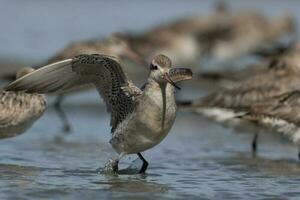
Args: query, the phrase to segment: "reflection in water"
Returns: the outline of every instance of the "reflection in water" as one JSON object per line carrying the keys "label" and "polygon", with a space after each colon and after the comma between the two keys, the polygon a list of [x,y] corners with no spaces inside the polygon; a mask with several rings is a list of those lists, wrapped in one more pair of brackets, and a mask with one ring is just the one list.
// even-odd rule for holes
{"label": "reflection in water", "polygon": [[264,158],[257,156],[254,158],[249,154],[241,153],[237,153],[237,154],[229,159],[218,159],[222,165],[225,165],[229,167],[232,167],[233,170],[238,170],[237,168],[247,167],[249,170],[249,172],[253,171],[253,173],[257,172],[258,170],[261,174],[261,176],[294,176],[300,173],[300,166],[298,161],[290,159],[283,159],[273,160]]}
{"label": "reflection in water", "polygon": [[166,192],[168,191],[168,187],[164,185],[157,184],[153,182],[149,181],[148,183],[147,179],[147,175],[138,175],[134,176],[130,175],[116,175],[116,177],[110,176],[106,176],[106,181],[93,182],[96,184],[101,185],[101,187],[107,187],[107,190],[119,192],[137,193],[148,192],[148,193],[155,192],[160,192],[158,193]]}
{"label": "reflection in water", "polygon": [[35,167],[27,166],[23,166],[11,164],[0,164],[0,177],[1,181],[8,181],[11,183],[13,182],[18,185],[20,184],[20,186],[26,186],[23,184],[29,184],[29,182],[26,182],[26,179],[30,177],[33,178],[38,176],[42,171],[42,169]]}

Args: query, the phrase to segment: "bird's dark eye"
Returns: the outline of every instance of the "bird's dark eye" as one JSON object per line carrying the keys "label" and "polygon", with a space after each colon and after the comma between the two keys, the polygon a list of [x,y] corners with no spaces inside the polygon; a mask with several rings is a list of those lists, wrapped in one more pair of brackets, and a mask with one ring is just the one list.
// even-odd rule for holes
{"label": "bird's dark eye", "polygon": [[150,70],[157,70],[159,68],[155,65],[151,64],[150,66]]}

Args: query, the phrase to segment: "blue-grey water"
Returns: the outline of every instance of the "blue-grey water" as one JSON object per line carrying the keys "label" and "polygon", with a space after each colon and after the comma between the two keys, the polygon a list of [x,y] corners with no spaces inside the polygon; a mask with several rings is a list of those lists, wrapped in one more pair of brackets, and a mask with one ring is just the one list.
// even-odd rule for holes
{"label": "blue-grey water", "polygon": [[[0,199],[146,199],[300,199],[300,166],[297,159],[298,149],[289,143],[273,135],[263,135],[259,139],[258,156],[254,159],[250,152],[251,134],[238,134],[229,128],[225,128],[195,114],[179,112],[175,123],[168,137],[158,146],[144,153],[145,157],[151,165],[146,175],[106,175],[97,173],[96,169],[104,166],[108,159],[116,155],[108,142],[110,138],[109,116],[103,103],[95,92],[91,91],[67,97],[64,107],[73,125],[73,134],[65,135],[61,132],[62,125],[51,106],[52,96],[49,101],[49,110],[30,130],[18,137],[0,141]],[[158,23],[167,21],[185,15],[196,13],[206,15],[210,10],[214,1],[180,0],[147,1],[143,0],[98,1],[68,1],[0,0],[0,23],[2,27],[0,35],[0,57],[15,59],[25,59],[27,63],[35,63],[47,58],[71,41],[106,35],[113,31],[142,31]],[[257,9],[271,16],[284,12],[293,14],[300,20],[299,10],[300,2],[289,0],[237,1],[231,0],[230,3],[234,9],[248,8]],[[195,87],[184,87],[182,93],[177,95],[181,98],[194,98],[204,93]],[[122,160],[121,168],[125,168],[137,158],[133,155]]]}

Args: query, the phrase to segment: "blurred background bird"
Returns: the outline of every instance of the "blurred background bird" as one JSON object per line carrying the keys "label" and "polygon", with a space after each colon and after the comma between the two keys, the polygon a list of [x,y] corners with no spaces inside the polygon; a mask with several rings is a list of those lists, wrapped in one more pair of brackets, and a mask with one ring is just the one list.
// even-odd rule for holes
{"label": "blurred background bird", "polygon": [[[8,138],[17,136],[24,133],[28,129],[33,125],[33,123],[41,117],[46,109],[47,105],[45,96],[41,94],[30,94],[20,91],[16,92],[1,90],[0,95],[0,139]],[[21,68],[18,72],[16,76],[17,79],[23,77],[28,74],[35,70],[31,68]]]}

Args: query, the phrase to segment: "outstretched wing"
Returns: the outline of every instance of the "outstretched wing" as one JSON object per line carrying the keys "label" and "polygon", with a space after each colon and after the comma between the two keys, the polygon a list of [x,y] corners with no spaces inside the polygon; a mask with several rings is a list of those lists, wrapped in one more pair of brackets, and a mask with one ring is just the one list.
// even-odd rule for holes
{"label": "outstretched wing", "polygon": [[78,86],[91,83],[95,85],[100,94],[106,103],[108,111],[111,112],[111,120],[112,132],[114,131],[118,124],[124,120],[128,114],[132,112],[136,101],[135,97],[141,93],[141,92],[138,88],[134,86],[132,82],[128,80],[119,63],[116,58],[105,55],[93,54],[91,55],[80,55],[73,58],[54,63],[41,68],[17,80],[6,87],[6,90],[23,91],[33,93],[40,93],[63,92]]}

